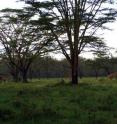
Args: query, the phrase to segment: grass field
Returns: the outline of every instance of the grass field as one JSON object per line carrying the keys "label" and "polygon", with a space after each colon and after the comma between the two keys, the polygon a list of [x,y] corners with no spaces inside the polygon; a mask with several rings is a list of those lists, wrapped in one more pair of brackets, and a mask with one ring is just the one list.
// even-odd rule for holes
{"label": "grass field", "polygon": [[0,124],[117,124],[117,80],[111,80],[104,78],[94,79],[96,78],[84,78],[80,80],[79,86],[71,86],[66,79],[65,82],[61,82],[61,79],[48,79],[32,80],[32,82],[27,84],[17,83],[12,83],[8,82],[0,84]]}

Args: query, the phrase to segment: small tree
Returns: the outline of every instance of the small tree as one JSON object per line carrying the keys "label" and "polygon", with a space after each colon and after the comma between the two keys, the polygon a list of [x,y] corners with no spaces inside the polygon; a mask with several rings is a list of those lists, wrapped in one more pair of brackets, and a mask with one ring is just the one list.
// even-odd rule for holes
{"label": "small tree", "polygon": [[21,76],[21,80],[24,82],[27,82],[27,76],[28,70],[33,61],[38,55],[41,55],[49,50],[47,45],[51,42],[50,37],[48,38],[46,35],[46,39],[43,35],[43,33],[44,32],[40,31],[40,27],[33,23],[33,25],[31,19],[32,15],[28,13],[27,13],[23,10],[7,9],[3,9],[2,12],[3,16],[1,17],[0,26],[0,42],[3,48],[2,50],[3,58],[7,64],[10,70],[10,72],[16,82],[17,81],[20,79]]}

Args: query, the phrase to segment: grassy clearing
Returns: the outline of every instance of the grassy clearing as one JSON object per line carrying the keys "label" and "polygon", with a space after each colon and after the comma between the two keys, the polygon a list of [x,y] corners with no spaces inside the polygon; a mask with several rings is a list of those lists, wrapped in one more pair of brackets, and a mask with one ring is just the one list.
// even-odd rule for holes
{"label": "grassy clearing", "polygon": [[1,83],[0,86],[0,124],[117,124],[117,80],[113,80],[111,81],[105,78],[100,78],[96,80],[95,78],[83,78],[80,82],[79,86],[72,86],[69,84],[67,79],[65,84],[59,83],[62,79],[48,79],[32,80],[32,82],[27,84],[15,83]]}

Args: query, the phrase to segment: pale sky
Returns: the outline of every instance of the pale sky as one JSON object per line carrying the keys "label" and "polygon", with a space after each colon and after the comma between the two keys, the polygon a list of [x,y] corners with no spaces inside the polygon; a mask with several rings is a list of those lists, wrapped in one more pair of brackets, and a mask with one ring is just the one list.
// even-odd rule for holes
{"label": "pale sky", "polygon": [[[111,47],[115,48],[117,51],[117,20],[116,22],[109,24],[111,23],[108,24],[109,26],[112,30],[113,31],[107,30],[106,30],[102,32],[100,33],[102,33],[101,37],[105,37],[104,38],[108,46],[109,45]],[[9,8],[9,7],[12,8],[19,8],[23,6],[24,6],[23,2],[16,2],[16,0],[0,0],[0,9]],[[85,58],[91,57],[91,55],[86,53],[82,55],[84,56],[82,57],[87,57]],[[117,56],[117,52],[116,55],[114,56]],[[115,54],[114,52],[113,54]],[[61,56],[62,58],[62,55]]]}
{"label": "pale sky", "polygon": [[23,2],[15,2],[19,0],[0,0],[0,9],[9,8],[9,7],[12,8],[18,8],[23,6],[24,5]]}

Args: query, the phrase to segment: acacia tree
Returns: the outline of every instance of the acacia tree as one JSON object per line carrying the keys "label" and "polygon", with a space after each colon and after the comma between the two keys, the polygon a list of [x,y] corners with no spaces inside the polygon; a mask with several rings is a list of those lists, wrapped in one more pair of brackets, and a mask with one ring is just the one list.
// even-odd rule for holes
{"label": "acacia tree", "polygon": [[[105,44],[98,38],[97,37],[96,33],[98,29],[106,29],[105,24],[114,20],[115,20],[116,12],[112,7],[111,5],[109,8],[109,4],[113,4],[111,0],[50,0],[42,2],[41,2],[37,0],[25,0],[26,3],[32,5],[27,9],[31,11],[39,14],[39,18],[38,22],[42,22],[38,24],[41,24],[44,30],[45,27],[45,30],[49,30],[57,43],[57,44],[68,61],[71,67],[72,83],[73,84],[77,84],[78,82],[78,67],[79,65],[78,60],[79,56],[83,50],[87,47],[91,49],[96,47],[100,47]],[[108,4],[108,9],[107,7]]]}
{"label": "acacia tree", "polygon": [[49,44],[51,41],[49,36],[49,39],[46,35],[46,39],[43,35],[43,33],[44,32],[40,31],[40,27],[33,23],[33,25],[31,19],[32,15],[27,13],[23,10],[7,9],[3,9],[2,12],[3,16],[1,17],[0,26],[0,42],[2,46],[3,47],[1,51],[2,51],[3,58],[7,64],[10,70],[10,72],[13,77],[14,81],[18,81],[20,78],[21,76],[21,80],[24,82],[27,82],[27,74],[30,66],[34,60],[38,55],[42,55],[44,53],[48,51]]}

